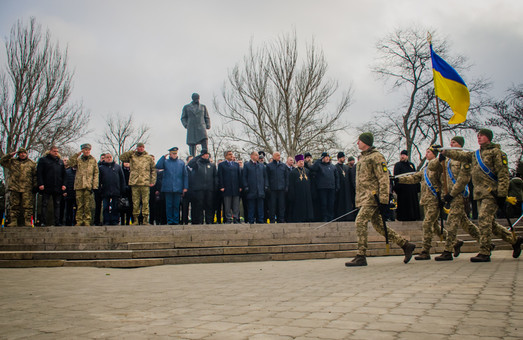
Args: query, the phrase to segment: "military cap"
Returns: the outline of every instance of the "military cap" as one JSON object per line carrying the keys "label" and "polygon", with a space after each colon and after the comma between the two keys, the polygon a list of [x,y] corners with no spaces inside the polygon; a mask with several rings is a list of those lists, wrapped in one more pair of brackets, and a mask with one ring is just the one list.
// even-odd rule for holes
{"label": "military cap", "polygon": [[359,140],[369,146],[373,146],[374,137],[372,133],[368,132],[367,132],[360,134],[360,136],[358,138]]}
{"label": "military cap", "polygon": [[87,143],[83,144],[79,147],[82,149],[91,149],[91,144]]}
{"label": "military cap", "polygon": [[300,154],[295,156],[295,161],[297,162],[301,160],[304,160],[304,155]]}
{"label": "military cap", "polygon": [[178,147],[173,147],[168,150],[169,151],[178,151]]}
{"label": "military cap", "polygon": [[140,142],[135,145],[138,147],[145,147],[145,144],[141,142]]}
{"label": "military cap", "polygon": [[493,137],[493,131],[485,128],[478,130],[478,134],[480,134],[485,136],[490,140],[488,141],[492,141]]}
{"label": "military cap", "polygon": [[465,142],[464,137],[460,136],[454,136],[451,140],[455,141],[456,142],[462,147],[464,146]]}
{"label": "military cap", "polygon": [[17,154],[23,153],[27,153],[27,152],[26,148],[20,147],[17,152]]}
{"label": "military cap", "polygon": [[338,158],[340,158],[345,157],[345,156],[344,152],[340,152],[342,151],[338,152],[337,157]]}
{"label": "military cap", "polygon": [[258,152],[259,156],[265,157],[265,155],[266,155],[264,151],[260,151]]}

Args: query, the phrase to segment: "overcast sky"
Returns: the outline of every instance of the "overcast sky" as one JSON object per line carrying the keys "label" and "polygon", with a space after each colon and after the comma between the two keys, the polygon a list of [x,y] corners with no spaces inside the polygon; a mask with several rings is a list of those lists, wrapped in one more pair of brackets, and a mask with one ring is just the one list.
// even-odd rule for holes
{"label": "overcast sky", "polygon": [[[168,147],[177,146],[186,152],[185,131],[180,122],[182,106],[190,102],[193,91],[200,94],[202,103],[207,105],[213,125],[220,124],[212,108],[212,98],[219,95],[228,71],[246,54],[251,38],[256,45],[276,38],[281,34],[296,31],[300,42],[304,43],[313,37],[324,52],[329,66],[329,76],[339,81],[341,89],[353,86],[353,104],[343,120],[356,124],[378,112],[399,105],[396,94],[392,93],[382,81],[375,79],[370,70],[376,56],[375,42],[397,28],[415,25],[434,28],[451,43],[450,53],[465,55],[473,66],[463,77],[465,81],[482,76],[489,78],[493,84],[491,95],[501,99],[508,87],[523,82],[523,69],[521,59],[523,52],[523,0],[440,0],[436,2],[414,0],[408,1],[364,0],[315,1],[307,0],[168,1],[52,0],[0,0],[0,37],[2,41],[0,64],[4,68],[6,58],[3,46],[12,26],[21,18],[28,23],[31,16],[51,32],[53,39],[69,49],[69,66],[74,70],[74,100],[83,102],[92,115],[91,130],[104,129],[104,117],[112,113],[134,114],[137,123],[146,123],[151,127],[152,137],[145,149],[156,155],[165,154]],[[76,143],[92,142],[94,154],[103,151],[95,142],[98,136],[95,131]],[[354,142],[354,135],[340,135],[341,143],[347,145]]]}

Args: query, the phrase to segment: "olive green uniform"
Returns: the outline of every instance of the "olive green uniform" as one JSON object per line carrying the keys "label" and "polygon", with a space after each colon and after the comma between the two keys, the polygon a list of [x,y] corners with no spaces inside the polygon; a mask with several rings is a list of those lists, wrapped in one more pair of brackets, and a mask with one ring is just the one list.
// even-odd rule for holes
{"label": "olive green uniform", "polygon": [[9,192],[9,203],[10,207],[9,222],[8,226],[17,226],[19,216],[23,216],[25,226],[32,226],[31,217],[32,219],[34,201],[33,194],[33,190],[36,186],[36,163],[28,158],[22,160],[18,158],[13,158],[12,154],[5,154],[0,160],[0,165],[4,167],[8,172],[7,181],[7,188]]}
{"label": "olive green uniform", "polygon": [[91,225],[91,210],[93,203],[93,190],[98,189],[99,181],[99,168],[96,159],[90,155],[86,157],[82,155],[79,157],[75,154],[69,158],[69,165],[77,168],[74,186],[76,197],[77,210],[76,215],[77,225],[82,226],[86,226]]}
{"label": "olive green uniform", "polygon": [[140,211],[140,203],[142,206],[143,223],[147,223],[149,215],[149,204],[150,186],[155,184],[157,175],[156,172],[155,164],[151,156],[146,152],[128,151],[119,156],[121,161],[130,163],[130,169],[129,186],[131,186],[133,206],[133,222],[137,224]]}
{"label": "olive green uniform", "polygon": [[[445,239],[447,238],[447,231],[443,229],[443,235],[438,222],[440,215],[439,198],[434,194],[427,184],[425,178],[425,170],[421,170],[414,174],[402,177],[398,179],[399,183],[408,184],[412,184],[421,183],[421,193],[420,204],[424,209],[424,218],[422,226],[423,230],[422,252],[429,253],[432,245],[433,234],[436,234]],[[431,164],[438,163],[438,159],[432,159],[427,166],[427,175],[433,187],[437,192],[441,192],[441,179],[442,171],[441,167],[431,170]]]}
{"label": "olive green uniform", "polygon": [[[368,244],[368,222],[370,221],[377,232],[382,235],[385,235],[383,222],[374,195],[378,195],[380,204],[389,204],[389,176],[386,161],[382,154],[372,147],[367,150],[362,152],[356,168],[356,206],[360,209],[355,222],[358,236],[358,255],[366,256]],[[409,242],[395,232],[392,228],[387,228],[389,240],[402,247]]]}
{"label": "olive green uniform", "polygon": [[498,209],[496,197],[504,198],[507,196],[509,183],[509,175],[507,158],[506,154],[502,152],[498,144],[490,143],[480,147],[480,154],[484,164],[497,176],[497,180],[490,178],[481,168],[476,157],[475,152],[466,152],[455,150],[449,150],[445,151],[445,155],[450,158],[461,162],[471,164],[472,169],[471,174],[474,187],[474,197],[478,204],[478,225],[480,233],[480,249],[479,254],[490,256],[491,248],[491,239],[493,233],[497,235],[510,244],[516,244],[516,239],[508,230],[495,221],[495,215]]}

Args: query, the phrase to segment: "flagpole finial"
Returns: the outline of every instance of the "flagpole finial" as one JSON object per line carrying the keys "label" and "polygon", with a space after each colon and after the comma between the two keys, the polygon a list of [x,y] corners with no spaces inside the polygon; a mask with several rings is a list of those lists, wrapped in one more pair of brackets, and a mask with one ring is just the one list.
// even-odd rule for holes
{"label": "flagpole finial", "polygon": [[429,31],[428,33],[427,31],[427,40],[429,44],[432,44],[432,36]]}

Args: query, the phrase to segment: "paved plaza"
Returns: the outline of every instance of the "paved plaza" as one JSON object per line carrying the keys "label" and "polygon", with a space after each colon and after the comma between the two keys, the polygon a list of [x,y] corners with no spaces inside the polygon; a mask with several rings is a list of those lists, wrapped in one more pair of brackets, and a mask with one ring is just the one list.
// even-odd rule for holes
{"label": "paved plaza", "polygon": [[228,339],[424,339],[522,339],[523,332],[523,259],[513,260],[510,251],[494,251],[491,263],[470,263],[468,259],[476,254],[463,254],[452,262],[414,261],[405,266],[402,256],[374,257],[368,258],[369,267],[345,268],[343,259],[238,263],[171,265],[132,269],[83,268],[50,268],[0,269],[0,339]]}

